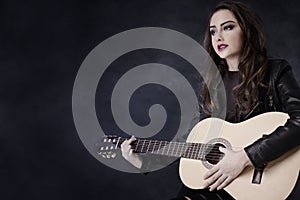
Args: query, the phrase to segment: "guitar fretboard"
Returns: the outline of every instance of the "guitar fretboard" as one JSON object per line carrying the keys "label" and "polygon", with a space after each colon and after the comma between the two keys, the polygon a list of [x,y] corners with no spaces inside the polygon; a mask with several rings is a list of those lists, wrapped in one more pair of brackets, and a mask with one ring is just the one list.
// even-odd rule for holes
{"label": "guitar fretboard", "polygon": [[[206,160],[209,153],[212,155],[216,155],[218,150],[216,149],[215,145],[210,144],[194,143],[177,142],[161,141],[155,140],[137,139],[131,143],[133,149],[135,153],[149,153],[153,154],[169,156],[174,157],[180,157],[201,160]],[[117,140],[116,145],[118,147],[127,139],[119,137]]]}

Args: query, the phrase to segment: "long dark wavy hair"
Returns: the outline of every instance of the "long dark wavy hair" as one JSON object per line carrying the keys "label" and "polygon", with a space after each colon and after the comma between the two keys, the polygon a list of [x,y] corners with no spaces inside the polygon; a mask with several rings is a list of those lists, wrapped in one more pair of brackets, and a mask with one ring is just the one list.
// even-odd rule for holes
{"label": "long dark wavy hair", "polygon": [[[262,26],[262,22],[258,16],[246,6],[242,3],[234,1],[223,1],[217,5],[209,17],[209,20],[204,40],[204,46],[220,71],[220,72],[223,77],[225,71],[229,69],[225,59],[220,58],[213,49],[211,36],[209,28],[211,18],[215,12],[224,9],[231,11],[237,20],[242,31],[243,37],[243,45],[238,67],[241,79],[238,85],[233,90],[234,99],[240,113],[245,114],[249,112],[258,102],[258,91],[259,87],[265,87],[263,81],[267,68],[268,61],[265,41],[265,37]],[[207,114],[211,114],[215,108],[213,103],[210,97],[208,84],[214,80],[211,80],[202,86],[201,95],[202,99],[200,104],[203,110]]]}

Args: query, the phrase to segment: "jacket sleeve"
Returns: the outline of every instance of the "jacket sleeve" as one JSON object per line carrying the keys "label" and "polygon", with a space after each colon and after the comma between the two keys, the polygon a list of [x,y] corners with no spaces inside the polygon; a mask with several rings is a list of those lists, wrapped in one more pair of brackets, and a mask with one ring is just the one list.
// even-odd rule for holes
{"label": "jacket sleeve", "polygon": [[289,117],[290,117],[284,125],[285,126],[279,126],[274,132],[263,138],[261,138],[245,148],[247,154],[252,163],[256,167],[260,167],[277,158],[293,148],[300,145],[300,89],[290,66],[285,60],[280,63],[280,69],[277,78],[274,83],[275,89],[277,93],[279,106],[283,112],[288,113]]}

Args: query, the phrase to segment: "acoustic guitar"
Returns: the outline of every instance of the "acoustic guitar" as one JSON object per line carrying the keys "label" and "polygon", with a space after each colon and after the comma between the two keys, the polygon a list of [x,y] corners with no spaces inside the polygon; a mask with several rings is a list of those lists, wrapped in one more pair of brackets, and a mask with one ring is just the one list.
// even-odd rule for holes
{"label": "acoustic guitar", "polygon": [[[239,150],[249,145],[258,139],[273,132],[278,127],[284,125],[289,118],[287,114],[279,112],[270,112],[262,114],[240,123],[230,123],[217,118],[208,118],[201,121],[193,128],[185,142],[175,142],[141,139],[136,140],[131,144],[135,153],[148,153],[176,157],[180,158],[179,172],[182,182],[188,187],[194,189],[202,189],[204,182],[203,178],[204,174],[221,160],[224,154],[219,151],[219,146],[235,150]],[[245,200],[251,199],[264,200],[281,200],[286,199],[293,189],[296,183],[298,177],[300,166],[300,147],[296,147],[277,159],[267,164],[259,180],[253,181],[255,172],[254,168],[248,167],[238,177],[225,188],[228,193],[236,199]],[[97,151],[98,155],[104,157],[113,158],[117,155],[111,151],[120,147],[121,143],[128,138],[114,136],[106,136],[103,141],[111,144],[111,146],[101,146]]]}

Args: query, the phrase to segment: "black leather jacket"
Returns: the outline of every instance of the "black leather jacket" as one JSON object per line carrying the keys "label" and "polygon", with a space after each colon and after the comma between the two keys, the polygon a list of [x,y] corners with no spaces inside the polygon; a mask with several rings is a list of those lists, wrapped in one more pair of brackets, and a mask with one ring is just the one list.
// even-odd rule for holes
{"label": "black leather jacket", "polygon": [[256,107],[244,116],[240,116],[242,121],[264,112],[273,111],[287,112],[290,118],[284,125],[277,128],[274,132],[267,136],[259,139],[252,144],[246,147],[245,150],[254,167],[259,167],[277,158],[289,150],[299,145],[300,145],[300,89],[294,76],[290,64],[284,60],[280,59],[270,59],[268,72],[269,76],[267,76],[265,81],[269,87],[266,91],[262,91],[259,98],[260,100]]}

